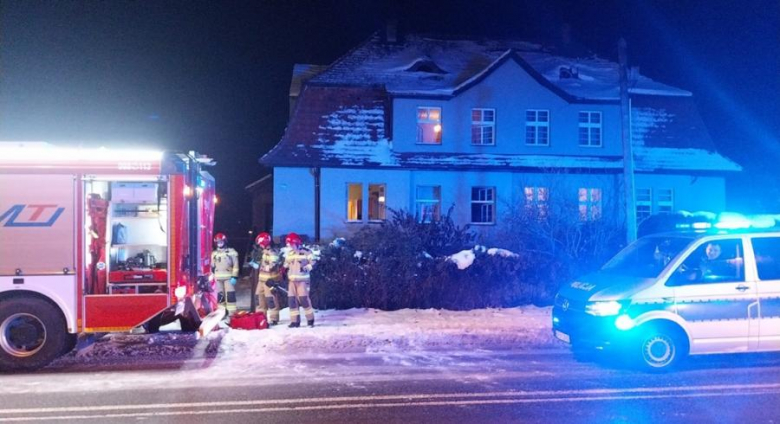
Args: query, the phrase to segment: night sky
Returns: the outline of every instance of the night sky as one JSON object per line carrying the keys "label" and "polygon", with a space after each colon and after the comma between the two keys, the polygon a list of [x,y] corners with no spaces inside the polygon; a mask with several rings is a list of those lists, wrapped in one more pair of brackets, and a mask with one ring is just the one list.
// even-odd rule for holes
{"label": "night sky", "polygon": [[167,149],[198,150],[218,159],[219,166],[213,170],[223,202],[218,210],[217,230],[245,234],[250,224],[250,200],[243,187],[267,173],[256,160],[279,141],[287,121],[290,74],[294,63],[328,64],[383,26],[389,18],[396,18],[402,31],[471,36],[513,37],[553,44],[559,42],[563,26],[569,25],[576,45],[615,60],[617,39],[622,36],[628,40],[630,64],[652,78],[693,92],[703,118],[720,150],[747,168],[745,174],[729,181],[729,208],[736,210],[780,209],[780,118],[780,1],[748,1],[740,5],[730,1],[409,1],[387,2],[353,1],[66,1],[0,0],[0,140],[36,140],[64,144],[116,147],[142,146]]}

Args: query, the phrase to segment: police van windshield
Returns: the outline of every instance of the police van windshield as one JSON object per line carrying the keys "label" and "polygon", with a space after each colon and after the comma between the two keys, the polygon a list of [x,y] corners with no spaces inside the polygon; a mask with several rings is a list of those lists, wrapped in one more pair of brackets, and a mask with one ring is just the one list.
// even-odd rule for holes
{"label": "police van windshield", "polygon": [[679,254],[694,239],[683,236],[651,236],[639,239],[625,248],[606,264],[602,267],[602,271],[614,274],[645,278],[657,278],[671,260]]}

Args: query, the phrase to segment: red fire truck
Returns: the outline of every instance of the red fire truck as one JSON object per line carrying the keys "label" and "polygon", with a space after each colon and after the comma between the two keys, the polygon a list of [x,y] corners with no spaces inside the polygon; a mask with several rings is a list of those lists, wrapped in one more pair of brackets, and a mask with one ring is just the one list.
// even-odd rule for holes
{"label": "red fire truck", "polygon": [[214,163],[209,158],[192,153],[70,148],[60,148],[44,143],[0,143],[0,369],[36,369],[74,348],[78,334],[128,331],[160,316],[183,298],[193,295],[198,283],[208,277],[215,202],[214,180],[203,168]]}

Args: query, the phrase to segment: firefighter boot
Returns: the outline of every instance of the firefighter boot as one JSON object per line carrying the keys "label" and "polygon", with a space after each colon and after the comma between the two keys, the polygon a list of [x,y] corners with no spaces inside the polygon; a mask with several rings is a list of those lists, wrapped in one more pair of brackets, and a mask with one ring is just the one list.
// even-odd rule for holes
{"label": "firefighter boot", "polygon": [[291,322],[288,326],[288,328],[299,328],[300,326],[300,322]]}
{"label": "firefighter boot", "polygon": [[311,319],[307,321],[307,323],[308,327],[313,328],[315,323],[314,322],[314,318],[311,318]]}

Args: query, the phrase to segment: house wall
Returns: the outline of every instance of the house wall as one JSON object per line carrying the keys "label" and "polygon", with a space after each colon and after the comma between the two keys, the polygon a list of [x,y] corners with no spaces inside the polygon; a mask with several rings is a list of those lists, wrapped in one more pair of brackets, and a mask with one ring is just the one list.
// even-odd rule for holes
{"label": "house wall", "polygon": [[273,236],[278,237],[292,232],[313,237],[314,233],[314,179],[308,168],[295,168],[275,167],[273,179],[274,189],[273,222]]}
{"label": "house wall", "polygon": [[[428,152],[510,154],[598,155],[621,156],[620,111],[618,104],[570,104],[534,79],[516,62],[509,60],[479,83],[454,98],[447,100],[408,98],[394,98],[393,103],[393,148],[399,152]],[[442,145],[417,144],[417,108],[423,106],[442,107]],[[471,145],[471,113],[473,108],[494,108],[496,115],[495,145],[489,146]],[[580,111],[602,111],[602,147],[579,147],[578,142],[578,115]],[[526,145],[526,113],[528,109],[548,110],[550,114],[550,146]]]}
{"label": "house wall", "polygon": [[[547,187],[550,191],[550,202],[564,203],[574,209],[572,219],[578,219],[576,212],[579,188],[601,188],[603,193],[602,207],[604,219],[620,220],[619,207],[618,176],[610,174],[566,174],[516,173],[508,171],[444,171],[329,168],[321,171],[321,238],[326,239],[348,236],[366,225],[377,225],[368,219],[368,184],[386,184],[386,196],[387,218],[391,217],[390,209],[405,210],[415,213],[416,207],[416,186],[441,186],[441,213],[446,214],[451,207],[453,220],[460,225],[471,224],[471,187],[477,186],[495,187],[496,192],[495,216],[498,223],[515,206],[524,204],[523,187]],[[307,169],[276,168],[274,179],[277,202],[274,207],[274,235],[281,235],[293,231],[312,237],[314,233],[314,211],[313,196],[307,193],[313,189],[313,180]],[[350,183],[362,183],[362,221],[352,222],[347,220],[348,187]],[[489,231],[496,228],[495,224],[472,224],[476,231]]]}

